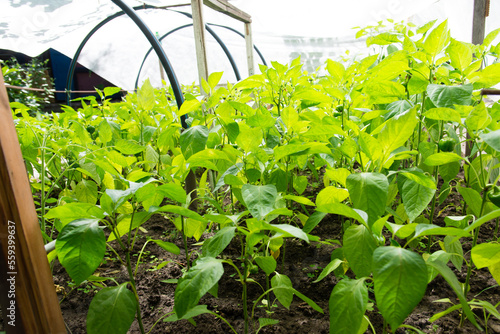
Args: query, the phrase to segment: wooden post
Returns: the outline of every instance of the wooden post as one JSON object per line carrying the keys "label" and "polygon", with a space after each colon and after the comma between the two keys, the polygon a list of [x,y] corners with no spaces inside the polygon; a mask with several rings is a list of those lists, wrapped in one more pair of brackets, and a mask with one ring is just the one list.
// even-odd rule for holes
{"label": "wooden post", "polygon": [[66,333],[66,331],[44,247],[41,233],[31,191],[14,124],[3,77],[0,72],[0,303],[4,319],[5,329],[8,334],[18,334],[34,333],[47,334]]}
{"label": "wooden post", "polygon": [[[489,6],[489,0],[474,0],[473,24],[472,29],[472,44],[482,44],[484,39],[485,31],[485,21],[487,14],[487,9]],[[473,148],[473,144],[470,140],[470,136],[467,132],[466,138],[467,140],[465,147],[465,153],[466,157],[470,157]]]}
{"label": "wooden post", "polygon": [[200,91],[205,95],[209,92],[204,92],[201,85],[202,79],[208,80],[208,68],[206,47],[205,30],[205,24],[203,16],[203,0],[191,0],[194,33],[196,54],[197,56],[197,62],[200,85]]}
{"label": "wooden post", "polygon": [[247,60],[249,77],[255,74],[254,62],[253,51],[254,47],[253,43],[251,27],[251,23],[245,23],[245,38],[246,44]]}

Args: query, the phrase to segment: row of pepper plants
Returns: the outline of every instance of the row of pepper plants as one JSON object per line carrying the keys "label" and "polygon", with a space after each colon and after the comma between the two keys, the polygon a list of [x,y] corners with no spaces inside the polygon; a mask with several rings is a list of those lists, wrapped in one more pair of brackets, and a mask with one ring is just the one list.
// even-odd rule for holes
{"label": "row of pepper plants", "polygon": [[[431,22],[419,28],[395,23],[391,30],[373,26],[359,31],[358,36],[367,35],[367,45],[381,50],[378,54],[341,61],[328,60],[320,73],[305,73],[298,58],[285,66],[274,61],[270,67],[260,66],[261,72],[235,84],[219,85],[221,73],[214,73],[201,85],[206,95],[199,94],[194,87],[186,87],[186,102],[177,110],[169,88],[154,89],[147,80],[139,91],[114,104],[108,100],[117,90],[110,87],[98,92],[101,98],[84,98],[78,111],[66,106],[63,113],[29,115],[27,107],[13,102],[15,122],[39,213],[41,230],[46,242],[55,241],[55,250],[48,254],[50,262],[57,257],[76,286],[88,281],[103,288],[94,296],[87,315],[88,333],[126,333],[136,318],[141,332],[154,332],[154,328],[144,328],[135,278],[139,265],[132,262],[134,244],[144,242],[140,255],[151,241],[177,256],[182,252],[175,244],[159,239],[142,240],[137,237],[142,225],[154,214],[164,214],[183,235],[186,266],[175,290],[175,307],[158,321],[190,319],[206,312],[221,317],[198,302],[207,292],[217,296],[218,280],[230,269],[241,284],[244,333],[257,332],[263,327],[277,323],[278,319],[265,318],[253,319],[257,303],[275,298],[288,309],[295,295],[319,312],[325,312],[315,302],[293,288],[290,278],[279,272],[279,262],[286,252],[286,238],[296,238],[334,248],[331,262],[317,278],[317,282],[329,275],[340,275],[329,300],[330,333],[364,333],[371,324],[366,312],[373,306],[368,297],[368,284],[373,284],[376,307],[385,318],[384,332],[410,326],[402,323],[424,296],[428,284],[439,274],[447,281],[460,301],[430,321],[457,310],[478,329],[486,328],[489,317],[500,318],[496,305],[466,295],[474,280],[473,269],[487,267],[494,278],[500,283],[500,250],[496,228],[490,242],[477,244],[480,226],[500,216],[499,197],[500,104],[486,104],[479,92],[500,82],[500,45],[491,45],[500,30],[488,34],[481,46],[453,40],[446,22]],[[113,278],[93,276],[108,249],[128,270],[129,280],[119,285]],[[338,240],[323,240],[314,230],[327,214],[338,215],[343,232]],[[444,223],[436,225],[437,209],[454,192],[459,192],[464,202],[462,215],[445,217]],[[241,255],[235,261],[220,256],[234,238],[241,242]],[[188,238],[200,240],[207,228],[215,231],[194,254]],[[263,294],[250,304],[247,294],[248,284],[260,284]],[[198,176],[196,191],[185,191],[185,181],[190,172]],[[188,115],[189,129],[181,129],[180,116]],[[482,307],[485,315],[481,320],[471,310]],[[259,271],[265,272],[265,282],[252,279]],[[466,271],[466,282],[459,282],[455,273]],[[463,250],[464,243],[471,243],[470,257]],[[317,188],[305,191],[313,179]],[[464,146],[471,147],[466,156]]]}

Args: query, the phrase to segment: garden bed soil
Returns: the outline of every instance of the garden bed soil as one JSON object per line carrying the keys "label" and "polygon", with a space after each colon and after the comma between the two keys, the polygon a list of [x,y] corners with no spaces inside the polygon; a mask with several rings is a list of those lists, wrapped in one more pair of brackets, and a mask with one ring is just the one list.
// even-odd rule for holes
{"label": "garden bed soil", "polygon": [[[231,333],[230,329],[220,318],[207,314],[195,317],[196,327],[187,321],[165,322],[160,318],[173,310],[175,284],[161,282],[165,280],[179,278],[182,274],[182,268],[185,264],[185,254],[181,236],[176,231],[172,223],[160,215],[154,215],[144,226],[133,252],[139,253],[147,237],[173,242],[182,250],[179,256],[168,253],[154,243],[149,243],[141,261],[136,279],[144,324],[147,332],[157,323],[150,333]],[[288,239],[286,243],[285,261],[279,256],[277,271],[288,276],[296,289],[314,301],[324,310],[324,314],[318,313],[296,296],[288,311],[277,302],[269,314],[261,303],[256,309],[253,325],[258,326],[257,319],[261,317],[277,319],[279,324],[262,328],[261,333],[307,333],[312,334],[329,333],[328,301],[332,290],[339,278],[331,274],[318,283],[313,283],[321,271],[330,261],[331,252],[338,245],[326,245],[313,242],[309,244],[295,239]],[[450,304],[436,301],[447,298],[454,304],[459,303],[455,293],[442,277],[438,276],[428,286],[424,298],[404,322],[426,333],[480,333],[467,319],[461,328],[459,311],[455,311],[430,324],[429,318],[435,314],[444,311]],[[86,334],[86,318],[90,303],[97,290],[88,284],[73,289],[68,284],[71,280],[62,266],[56,261],[53,269],[55,286],[61,303],[62,312],[70,334]],[[225,264],[225,273],[219,283],[218,299],[208,294],[201,299],[199,304],[206,304],[208,309],[224,317],[241,334],[244,330],[244,324],[241,300],[242,286],[235,278],[233,268]],[[475,298],[487,301],[494,305],[500,300],[500,289],[486,268],[473,272],[468,300]],[[325,239],[338,240],[341,236],[341,224],[338,216],[328,214],[311,233]],[[118,283],[126,282],[128,278],[127,270],[109,254],[95,275],[115,278]],[[377,333],[382,333],[383,319],[376,307],[367,314]],[[236,237],[223,253],[224,257],[238,261],[240,246]],[[494,222],[481,226],[478,243],[492,241]],[[253,305],[253,301],[262,294],[262,290],[257,284],[251,284],[248,291],[249,311]],[[436,223],[441,225],[445,215],[458,215],[459,202],[444,210]],[[500,333],[500,321],[491,317],[488,323],[489,333]],[[265,275],[260,271],[253,278],[265,287]],[[465,281],[466,269],[458,272],[452,267],[461,283]],[[134,321],[129,333],[139,333],[138,323]],[[470,241],[463,245],[465,253],[471,249]],[[160,269],[154,268],[164,261],[172,261]],[[483,319],[482,309],[475,309],[478,318]],[[413,331],[400,329],[395,333],[413,333]],[[456,199],[450,198],[441,207],[445,207]],[[370,301],[374,300],[373,290],[370,288]],[[190,251],[196,251],[199,246],[191,246]],[[197,241],[190,238],[189,243],[193,245]],[[352,271],[347,271],[347,276],[352,276]],[[434,251],[439,249],[436,242]],[[255,334],[256,326],[251,332]],[[111,280],[106,282],[112,286]],[[370,329],[365,333],[373,333]]]}

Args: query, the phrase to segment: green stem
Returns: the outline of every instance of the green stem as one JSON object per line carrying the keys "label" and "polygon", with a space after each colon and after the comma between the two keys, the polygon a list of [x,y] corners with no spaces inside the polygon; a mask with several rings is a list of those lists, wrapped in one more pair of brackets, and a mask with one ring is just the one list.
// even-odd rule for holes
{"label": "green stem", "polygon": [[[469,283],[472,271],[473,263],[471,260],[470,262],[467,269],[467,274],[463,290],[465,296],[466,294],[467,296],[467,292],[469,289]],[[486,199],[488,191],[488,187],[483,188],[483,193],[481,206],[480,213],[480,218],[483,214],[484,208],[485,207]],[[474,234],[473,241],[471,249],[472,249],[476,246],[479,233],[480,226],[474,230]],[[465,313],[462,313],[460,324],[460,328],[463,324],[464,319],[465,321]]]}
{"label": "green stem", "polygon": [[[422,123],[423,114],[424,110],[424,105],[426,96],[426,92],[424,91],[422,94],[422,102],[420,112],[418,116],[419,120],[418,125],[418,133],[417,140],[418,138],[417,146],[417,150],[419,150],[419,145],[421,141]],[[420,158],[420,151],[416,156],[416,162],[415,166],[418,167]]]}
{"label": "green stem", "polygon": [[181,220],[181,230],[184,246],[185,250],[186,262],[186,269],[189,270],[190,268],[190,261],[187,242],[187,237],[185,233],[185,228],[184,224],[185,224],[183,216],[180,216]]}
{"label": "green stem", "polygon": [[126,252],[127,269],[129,274],[130,282],[133,292],[136,298],[137,304],[136,303],[137,313],[137,319],[141,333],[145,334],[144,326],[142,322],[142,318],[140,306],[140,302],[138,294],[136,288],[136,286],[133,273],[132,272],[132,267],[130,259],[130,252],[128,249]]}

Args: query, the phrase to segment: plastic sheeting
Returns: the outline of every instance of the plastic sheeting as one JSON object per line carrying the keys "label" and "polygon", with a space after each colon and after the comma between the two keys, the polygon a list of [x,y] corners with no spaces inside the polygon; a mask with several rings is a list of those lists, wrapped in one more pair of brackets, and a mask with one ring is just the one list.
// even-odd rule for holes
{"label": "plastic sheeting", "polygon": [[[369,25],[388,18],[400,21],[412,22],[419,25],[434,19],[442,20],[448,19],[453,38],[465,41],[471,41],[472,28],[473,0],[422,0],[418,1],[396,0],[354,0],[350,1],[328,0],[234,0],[230,2],[252,16],[253,41],[263,53],[267,61],[274,60],[285,63],[300,55],[306,69],[311,71],[322,65],[327,58],[337,59],[350,50],[350,55],[368,52],[363,39],[355,39],[355,31],[352,27]],[[96,24],[120,9],[109,0],[0,0],[0,48],[21,52],[35,56],[52,47],[72,58],[81,41]],[[113,83],[126,89],[133,89],[143,59],[150,46],[146,39],[129,18],[125,15],[102,27],[88,42],[78,60],[82,64]],[[196,59],[192,27],[187,27],[168,36],[162,43],[180,82],[187,85],[197,81]],[[162,35],[180,26],[192,23],[191,19],[170,10],[140,10],[139,14],[152,31]],[[247,77],[247,70],[244,39],[236,34],[220,27],[212,27],[225,43],[235,59],[242,77]],[[224,71],[223,80],[232,82],[236,79],[229,62],[219,46],[211,36],[207,34],[208,63],[210,72]],[[147,59],[139,77],[139,83],[148,78],[156,85],[160,85],[159,62],[153,51]],[[229,26],[243,32],[243,23],[205,7],[204,12],[206,22]],[[490,16],[486,19],[486,33],[500,26],[500,3],[491,0]],[[180,2],[170,0],[149,0],[144,3],[155,5],[168,5]],[[190,12],[190,6],[171,8],[180,11]],[[128,0],[130,6],[140,6],[143,2]],[[260,59],[255,53],[255,59],[258,64]]]}

